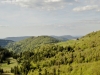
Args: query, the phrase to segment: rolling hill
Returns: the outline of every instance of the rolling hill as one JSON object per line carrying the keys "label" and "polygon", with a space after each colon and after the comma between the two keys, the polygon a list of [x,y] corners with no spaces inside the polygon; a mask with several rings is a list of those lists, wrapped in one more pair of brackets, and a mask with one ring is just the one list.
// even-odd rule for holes
{"label": "rolling hill", "polygon": [[52,37],[48,36],[38,36],[36,37],[32,37],[22,40],[18,42],[11,43],[6,46],[6,48],[12,51],[17,52],[21,52],[29,50],[33,50],[34,48],[44,44],[56,43],[60,41]]}

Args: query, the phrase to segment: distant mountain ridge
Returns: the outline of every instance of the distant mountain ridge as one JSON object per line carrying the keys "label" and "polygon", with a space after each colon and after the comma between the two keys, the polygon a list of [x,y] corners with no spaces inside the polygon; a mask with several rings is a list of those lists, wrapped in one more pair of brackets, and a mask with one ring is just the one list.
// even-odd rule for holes
{"label": "distant mountain ridge", "polygon": [[7,40],[11,40],[16,41],[20,41],[27,38],[31,37],[33,36],[21,36],[17,37],[8,37],[3,39]]}
{"label": "distant mountain ridge", "polygon": [[[0,39],[0,46],[4,47],[10,43],[13,44],[11,43],[16,42],[21,41],[26,39],[39,37],[41,36],[22,36],[20,37],[9,37],[2,39]],[[61,36],[47,36],[50,37],[55,38],[57,40],[62,41],[66,41],[72,39],[77,39],[79,37],[75,37],[70,35],[65,35]]]}
{"label": "distant mountain ridge", "polygon": [[0,45],[1,47],[5,47],[8,43],[11,43],[15,41],[9,40],[0,39]]}
{"label": "distant mountain ridge", "polygon": [[[53,35],[55,36],[49,36],[55,38],[61,41],[66,41],[71,39],[75,39],[79,37],[73,37],[75,36],[67,35],[57,36]],[[36,36],[23,36],[19,37],[8,37],[3,39],[8,40],[12,40],[16,42],[19,41],[32,37],[38,37]]]}
{"label": "distant mountain ridge", "polygon": [[66,41],[71,39],[75,39],[80,38],[78,36],[76,37],[69,35],[65,35],[61,36],[51,36],[61,41]]}

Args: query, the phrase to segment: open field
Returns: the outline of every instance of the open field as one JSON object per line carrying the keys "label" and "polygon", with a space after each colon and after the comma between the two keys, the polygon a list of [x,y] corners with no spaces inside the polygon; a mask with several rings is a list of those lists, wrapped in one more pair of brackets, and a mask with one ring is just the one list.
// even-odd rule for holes
{"label": "open field", "polygon": [[14,74],[10,73],[11,68],[18,65],[17,61],[15,60],[17,59],[13,59],[12,57],[11,57],[6,60],[10,60],[10,64],[8,65],[6,61],[4,63],[0,64],[0,65],[4,72],[2,75],[12,75]]}

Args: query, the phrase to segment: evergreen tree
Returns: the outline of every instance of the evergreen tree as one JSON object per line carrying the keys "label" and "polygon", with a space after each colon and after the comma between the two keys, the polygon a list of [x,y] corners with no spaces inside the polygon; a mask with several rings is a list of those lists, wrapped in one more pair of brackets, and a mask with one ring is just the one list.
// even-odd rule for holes
{"label": "evergreen tree", "polygon": [[45,70],[45,74],[43,75],[48,75],[48,73],[46,69]]}
{"label": "evergreen tree", "polygon": [[54,67],[53,71],[53,75],[56,75],[56,69]]}

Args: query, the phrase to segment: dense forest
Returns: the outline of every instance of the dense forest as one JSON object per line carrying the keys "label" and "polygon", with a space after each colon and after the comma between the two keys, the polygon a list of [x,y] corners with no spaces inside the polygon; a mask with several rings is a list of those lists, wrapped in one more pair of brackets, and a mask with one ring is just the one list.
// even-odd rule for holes
{"label": "dense forest", "polygon": [[3,68],[1,68],[1,64],[4,63],[10,64],[10,60],[6,59],[13,56],[13,52],[10,51],[4,48],[0,47],[0,75],[4,72]]}
{"label": "dense forest", "polygon": [[[87,34],[87,35],[80,38],[75,39],[64,42],[60,42],[60,41],[55,39],[51,37],[45,36],[33,37],[14,43],[8,44],[8,46],[6,48],[10,50],[11,51],[9,51],[5,49],[0,47],[0,59],[3,59],[0,61],[1,63],[5,62],[6,57],[7,58],[11,57],[17,61],[18,65],[11,67],[9,71],[10,72],[15,75],[50,75],[100,75],[100,55],[100,31],[96,31],[98,32],[94,32]],[[3,68],[1,68],[0,70],[1,74],[3,72]],[[10,64],[11,64],[9,60],[6,60],[7,63]],[[14,52],[11,52],[12,51]]]}

